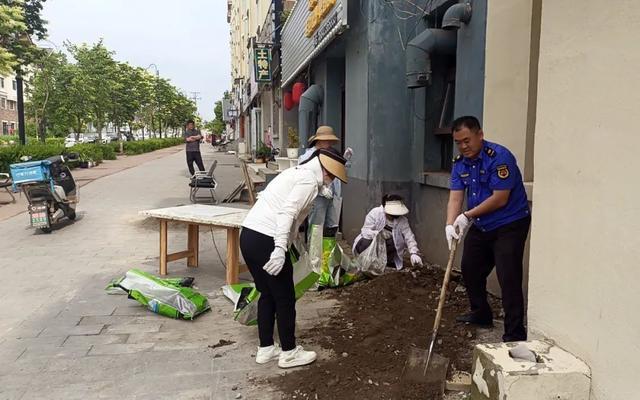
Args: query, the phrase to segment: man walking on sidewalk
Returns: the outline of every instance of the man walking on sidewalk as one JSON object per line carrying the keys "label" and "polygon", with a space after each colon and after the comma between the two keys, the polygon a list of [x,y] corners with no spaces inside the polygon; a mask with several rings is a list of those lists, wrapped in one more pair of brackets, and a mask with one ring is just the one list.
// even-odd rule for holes
{"label": "man walking on sidewalk", "polygon": [[200,171],[205,171],[200,150],[200,141],[203,137],[198,129],[195,128],[195,124],[193,120],[188,120],[184,134],[186,145],[186,155],[188,168],[191,176],[193,176],[195,172],[193,165],[194,161]]}
{"label": "man walking on sidewalk", "polygon": [[[492,311],[487,301],[486,284],[487,278],[495,265],[502,294],[502,302],[505,314],[505,331],[503,337],[504,342],[527,340],[524,317],[524,301],[522,288],[523,272],[523,254],[531,220],[530,211],[521,175],[514,156],[506,147],[485,140],[478,119],[471,116],[457,118],[453,123],[453,138],[460,152],[455,159],[451,175],[450,195],[447,212],[446,237],[450,247],[452,240],[461,240],[466,228],[470,225],[464,244],[461,267],[470,303],[471,313],[458,317],[456,321],[481,325],[492,325],[493,318]],[[466,191],[467,211],[461,212]]]}

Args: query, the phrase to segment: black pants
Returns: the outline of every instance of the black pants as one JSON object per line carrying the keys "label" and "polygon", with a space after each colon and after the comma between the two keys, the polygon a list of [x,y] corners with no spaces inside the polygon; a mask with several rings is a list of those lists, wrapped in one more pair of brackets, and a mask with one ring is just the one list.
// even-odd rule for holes
{"label": "black pants", "polygon": [[260,347],[266,347],[274,344],[273,338],[275,321],[277,316],[278,329],[282,350],[287,351],[292,350],[296,347],[295,328],[296,311],[295,306],[295,295],[293,277],[293,270],[288,251],[286,255],[284,267],[278,275],[273,276],[264,271],[263,267],[269,259],[274,247],[273,237],[265,235],[247,228],[243,228],[240,237],[240,248],[244,259],[254,280],[257,289],[260,293],[258,304],[258,326],[260,343]]}
{"label": "black pants", "polygon": [[486,284],[487,278],[495,266],[502,293],[502,302],[505,315],[505,331],[503,337],[503,341],[517,341],[526,340],[527,334],[524,324],[524,300],[522,288],[523,272],[523,256],[525,244],[528,234],[531,218],[526,217],[488,232],[484,232],[472,225],[465,240],[461,266],[463,276],[467,290],[472,313],[482,319],[492,319],[492,312],[487,300]]}
{"label": "black pants", "polygon": [[201,154],[199,151],[186,151],[186,155],[188,168],[191,176],[195,173],[194,167],[193,166],[194,161],[200,171],[204,171],[205,169],[202,159]]}

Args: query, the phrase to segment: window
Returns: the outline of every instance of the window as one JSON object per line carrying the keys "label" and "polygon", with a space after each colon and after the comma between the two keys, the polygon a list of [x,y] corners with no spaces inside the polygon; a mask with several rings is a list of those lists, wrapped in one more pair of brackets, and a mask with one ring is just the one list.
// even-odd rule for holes
{"label": "window", "polygon": [[9,109],[11,110],[15,110],[15,101],[9,100],[8,99]]}
{"label": "window", "polygon": [[0,88],[4,88],[4,78],[0,77]]}
{"label": "window", "polygon": [[0,98],[0,108],[2,109],[6,109],[7,107],[6,102],[6,98]]}
{"label": "window", "polygon": [[9,130],[9,134],[13,135],[15,131],[15,126],[16,126],[15,122],[12,122],[8,125],[10,126]]}
{"label": "window", "polygon": [[12,84],[13,90],[17,90],[17,83],[14,79],[12,82]]}
{"label": "window", "polygon": [[9,129],[8,123],[7,121],[3,121],[2,124],[2,134],[4,135],[8,135],[9,133]]}

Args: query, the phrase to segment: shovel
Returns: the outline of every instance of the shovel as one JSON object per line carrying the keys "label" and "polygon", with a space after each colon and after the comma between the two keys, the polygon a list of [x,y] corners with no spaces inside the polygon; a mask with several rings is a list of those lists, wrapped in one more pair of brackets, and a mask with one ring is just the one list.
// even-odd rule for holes
{"label": "shovel", "polygon": [[412,348],[404,368],[404,375],[407,379],[432,385],[439,385],[443,394],[449,361],[448,359],[433,352],[434,347],[441,319],[446,296],[447,289],[450,279],[453,263],[457,249],[458,241],[453,239],[441,291],[437,311],[435,318],[430,344],[428,350],[416,348]]}

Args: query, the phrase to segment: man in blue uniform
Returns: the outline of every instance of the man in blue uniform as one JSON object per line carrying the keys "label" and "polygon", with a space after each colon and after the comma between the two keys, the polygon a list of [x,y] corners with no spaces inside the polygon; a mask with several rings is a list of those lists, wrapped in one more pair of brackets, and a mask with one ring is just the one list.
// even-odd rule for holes
{"label": "man in blue uniform", "polygon": [[[456,319],[460,322],[489,326],[493,325],[493,313],[487,301],[486,280],[495,265],[500,286],[502,290],[502,302],[505,314],[505,331],[503,337],[504,342],[527,340],[524,317],[524,303],[522,287],[523,271],[523,254],[531,220],[530,211],[520,171],[512,153],[503,146],[486,141],[477,118],[469,115],[455,120],[452,128],[453,138],[461,154],[455,158],[451,176],[450,195],[447,212],[446,237],[450,247],[453,240],[461,240],[467,228],[461,267],[470,303],[471,312]],[[462,212],[466,190],[467,210]]]}

